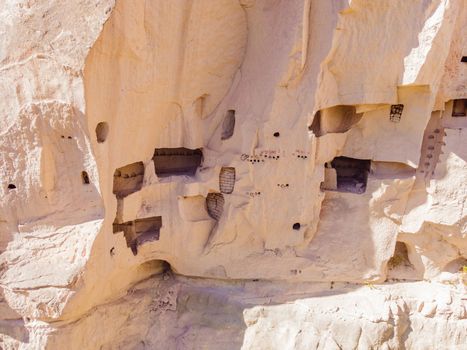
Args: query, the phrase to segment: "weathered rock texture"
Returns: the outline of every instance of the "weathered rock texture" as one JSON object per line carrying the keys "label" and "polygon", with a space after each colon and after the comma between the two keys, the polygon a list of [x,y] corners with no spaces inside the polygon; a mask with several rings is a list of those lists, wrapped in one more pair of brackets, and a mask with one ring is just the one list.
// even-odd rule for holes
{"label": "weathered rock texture", "polygon": [[0,312],[0,349],[463,349],[467,343],[467,56],[467,5],[461,0],[117,0],[6,0],[0,1]]}

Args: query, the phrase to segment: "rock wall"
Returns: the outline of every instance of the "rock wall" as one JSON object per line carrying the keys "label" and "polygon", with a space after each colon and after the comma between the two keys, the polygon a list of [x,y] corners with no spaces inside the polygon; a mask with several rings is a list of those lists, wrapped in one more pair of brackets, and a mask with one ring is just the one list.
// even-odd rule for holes
{"label": "rock wall", "polygon": [[467,244],[467,167],[466,126],[467,8],[463,0],[169,0],[66,1],[20,0],[1,2],[0,119],[0,348],[10,349],[218,349],[351,349],[432,349],[442,342],[446,348],[459,349],[467,342],[466,322]]}

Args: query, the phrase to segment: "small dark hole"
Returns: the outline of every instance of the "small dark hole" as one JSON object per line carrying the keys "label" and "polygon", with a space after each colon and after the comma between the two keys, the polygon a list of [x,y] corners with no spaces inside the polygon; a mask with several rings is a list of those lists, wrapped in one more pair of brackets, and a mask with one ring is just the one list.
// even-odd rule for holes
{"label": "small dark hole", "polygon": [[295,230],[299,230],[301,226],[300,223],[294,223],[293,226],[294,231]]}
{"label": "small dark hole", "polygon": [[61,138],[64,139],[66,137],[63,135],[61,135]]}
{"label": "small dark hole", "polygon": [[279,137],[280,135],[280,133],[278,132],[276,132],[272,135],[275,137]]}
{"label": "small dark hole", "polygon": [[72,139],[72,136],[68,136],[68,139]]}
{"label": "small dark hole", "polygon": [[462,62],[466,63],[467,61],[467,56],[463,56],[461,59],[461,63]]}
{"label": "small dark hole", "polygon": [[16,189],[16,186],[13,184],[9,184],[8,187],[8,189]]}
{"label": "small dark hole", "polygon": [[82,171],[81,176],[82,174],[82,178],[83,184],[90,184],[89,176],[88,175],[86,171]]}

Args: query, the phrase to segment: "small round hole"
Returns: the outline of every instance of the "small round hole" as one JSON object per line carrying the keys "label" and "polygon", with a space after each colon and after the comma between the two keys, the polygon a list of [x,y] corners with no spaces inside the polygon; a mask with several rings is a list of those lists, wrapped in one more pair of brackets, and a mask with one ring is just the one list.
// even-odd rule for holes
{"label": "small round hole", "polygon": [[279,137],[280,135],[280,133],[278,132],[276,132],[272,135],[275,137]]}
{"label": "small round hole", "polygon": [[104,143],[108,135],[109,130],[109,126],[107,122],[99,122],[96,127],[96,138],[98,143]]}
{"label": "small round hole", "polygon": [[8,184],[8,189],[16,189],[16,186],[13,184]]}
{"label": "small round hole", "polygon": [[294,231],[295,230],[299,230],[301,226],[300,223],[294,223],[293,226]]}

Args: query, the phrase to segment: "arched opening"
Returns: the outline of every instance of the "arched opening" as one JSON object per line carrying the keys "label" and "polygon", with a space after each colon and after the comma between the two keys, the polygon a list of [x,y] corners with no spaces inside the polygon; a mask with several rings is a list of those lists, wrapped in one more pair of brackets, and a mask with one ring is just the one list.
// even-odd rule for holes
{"label": "arched opening", "polygon": [[109,126],[107,122],[99,122],[97,125],[95,130],[96,134],[96,138],[98,143],[102,143],[105,142],[109,132]]}
{"label": "arched opening", "polygon": [[406,244],[400,241],[396,242],[395,250],[393,255],[388,262],[388,268],[391,270],[402,267],[411,268],[413,268],[413,266],[410,262],[408,254],[408,249]]}
{"label": "arched opening", "polygon": [[449,272],[451,273],[464,272],[464,267],[467,267],[467,258],[465,257],[460,257],[448,263],[443,269],[443,271]]}

